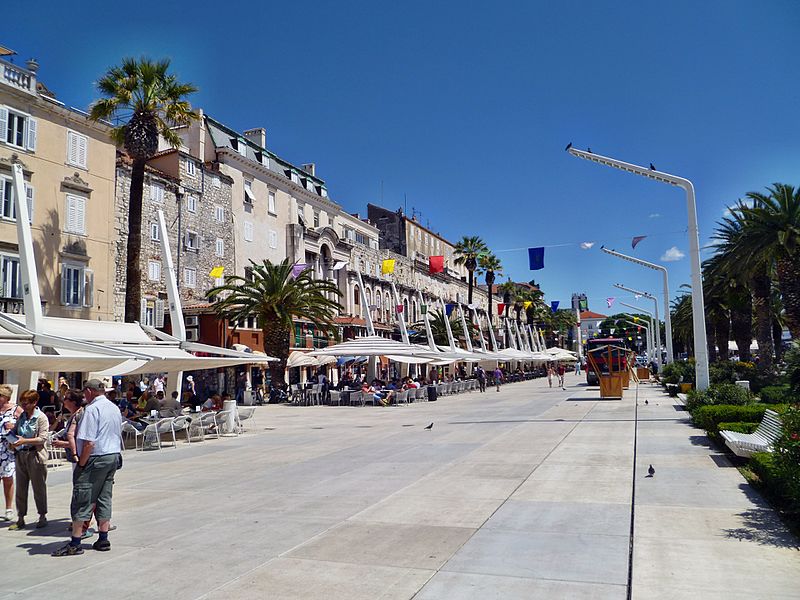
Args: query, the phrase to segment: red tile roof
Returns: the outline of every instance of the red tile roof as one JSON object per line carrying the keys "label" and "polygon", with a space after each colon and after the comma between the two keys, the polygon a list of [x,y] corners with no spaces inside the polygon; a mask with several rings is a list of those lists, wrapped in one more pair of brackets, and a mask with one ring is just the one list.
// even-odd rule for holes
{"label": "red tile roof", "polygon": [[587,310],[580,313],[580,320],[591,319],[604,319],[608,317],[602,314]]}

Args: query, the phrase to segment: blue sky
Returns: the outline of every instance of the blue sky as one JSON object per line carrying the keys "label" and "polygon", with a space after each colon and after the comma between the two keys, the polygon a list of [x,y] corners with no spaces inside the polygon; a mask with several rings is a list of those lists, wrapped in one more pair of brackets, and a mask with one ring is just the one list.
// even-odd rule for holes
{"label": "blue sky", "polygon": [[[690,178],[695,182],[702,246],[728,203],[776,181],[797,184],[800,130],[800,53],[796,52],[800,5],[790,1],[560,2],[438,3],[314,2],[220,2],[111,4],[91,1],[74,4],[11,2],[6,14],[26,14],[0,41],[18,52],[18,63],[32,56],[40,62],[40,77],[64,102],[83,109],[96,97],[92,82],[125,55],[170,56],[176,74],[201,88],[192,103],[233,128],[266,127],[269,148],[294,163],[315,162],[334,199],[351,212],[365,212],[367,202],[419,210],[423,221],[453,241],[464,235],[481,235],[504,262],[506,274],[517,280],[536,279],[550,300],[568,304],[572,292],[587,292],[592,310],[606,312],[607,296],[625,297],[611,286],[612,282],[660,292],[659,274],[601,254],[600,244],[628,253],[633,235],[649,235],[632,253],[658,263],[670,247],[688,253],[685,200],[680,190],[573,158],[562,152],[566,143]],[[690,279],[687,258],[668,262],[672,291]],[[525,247],[568,245],[546,249],[545,270],[529,272]],[[596,241],[591,251],[580,250],[580,241]]]}

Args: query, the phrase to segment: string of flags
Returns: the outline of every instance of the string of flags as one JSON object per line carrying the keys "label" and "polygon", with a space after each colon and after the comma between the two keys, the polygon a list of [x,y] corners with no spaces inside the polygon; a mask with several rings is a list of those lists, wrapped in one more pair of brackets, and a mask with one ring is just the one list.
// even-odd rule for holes
{"label": "string of flags", "polygon": [[222,277],[224,273],[224,267],[222,266],[216,266],[211,269],[209,276],[212,278],[217,279]]}
{"label": "string of flags", "polygon": [[606,297],[607,307],[610,308],[611,308],[614,303],[616,299],[615,297],[608,297],[607,299]]}

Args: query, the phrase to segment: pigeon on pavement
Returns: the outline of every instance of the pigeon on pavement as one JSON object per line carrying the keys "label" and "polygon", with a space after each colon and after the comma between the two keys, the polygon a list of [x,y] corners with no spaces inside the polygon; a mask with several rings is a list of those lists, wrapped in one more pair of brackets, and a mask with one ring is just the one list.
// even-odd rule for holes
{"label": "pigeon on pavement", "polygon": [[655,470],[651,463],[648,469],[648,477],[653,477],[655,473]]}
{"label": "pigeon on pavement", "polygon": [[432,421],[431,423],[423,429],[427,430],[431,430],[433,427],[434,423]]}

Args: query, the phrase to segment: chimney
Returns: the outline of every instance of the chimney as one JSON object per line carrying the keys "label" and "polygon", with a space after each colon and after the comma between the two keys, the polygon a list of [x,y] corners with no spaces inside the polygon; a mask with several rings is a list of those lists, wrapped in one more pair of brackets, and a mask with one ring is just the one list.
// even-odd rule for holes
{"label": "chimney", "polygon": [[309,174],[313,176],[316,176],[315,171],[315,164],[313,163],[302,164],[302,169]]}
{"label": "chimney", "polygon": [[257,145],[261,148],[266,148],[266,130],[263,128],[254,128],[243,132],[244,137],[249,141]]}

